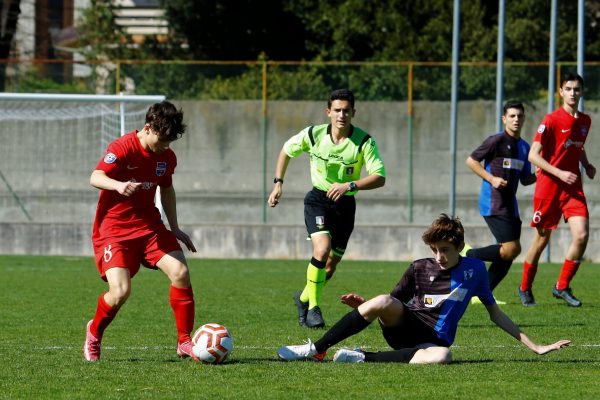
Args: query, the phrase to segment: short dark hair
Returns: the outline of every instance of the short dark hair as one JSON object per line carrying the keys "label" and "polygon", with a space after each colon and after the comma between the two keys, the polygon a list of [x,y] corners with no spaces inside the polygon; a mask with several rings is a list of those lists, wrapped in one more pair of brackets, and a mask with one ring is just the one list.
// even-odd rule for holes
{"label": "short dark hair", "polygon": [[332,91],[329,97],[328,102],[328,108],[331,108],[331,105],[334,100],[342,100],[347,101],[349,102],[352,109],[354,109],[355,101],[354,95],[352,91],[348,89],[342,88],[344,89],[339,89]]}
{"label": "short dark hair", "polygon": [[149,125],[151,129],[155,131],[161,140],[172,141],[181,137],[185,131],[186,126],[183,122],[183,112],[180,108],[179,110],[170,102],[165,100],[159,103],[156,103],[149,107],[146,116],[145,123]]}
{"label": "short dark hair", "polygon": [[560,84],[560,88],[562,88],[565,82],[572,81],[578,81],[583,89],[584,85],[584,81],[582,77],[579,74],[571,72],[566,72],[568,73],[563,74],[561,78]]}
{"label": "short dark hair", "polygon": [[422,238],[423,242],[428,245],[444,240],[449,242],[458,248],[462,244],[464,243],[464,228],[459,218],[452,218],[443,212],[437,219],[433,221],[429,228],[423,233]]}
{"label": "short dark hair", "polygon": [[512,100],[510,100],[506,102],[503,107],[503,115],[506,115],[507,111],[512,108],[518,109],[525,113],[525,110],[523,105],[521,102]]}

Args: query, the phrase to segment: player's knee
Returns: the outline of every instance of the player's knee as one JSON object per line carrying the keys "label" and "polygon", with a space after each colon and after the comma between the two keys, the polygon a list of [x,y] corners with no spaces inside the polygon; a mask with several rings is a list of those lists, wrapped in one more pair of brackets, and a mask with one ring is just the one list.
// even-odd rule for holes
{"label": "player's knee", "polygon": [[390,307],[393,303],[393,298],[388,294],[383,294],[375,297],[371,300],[370,301],[371,308],[378,311],[385,310]]}
{"label": "player's knee", "polygon": [[178,261],[176,265],[171,269],[169,276],[170,279],[173,284],[178,287],[188,287],[190,284],[190,279],[189,270],[187,266],[183,263]]}
{"label": "player's knee", "polygon": [[503,243],[501,249],[501,258],[506,261],[512,261],[518,257],[522,250],[521,246],[519,242],[512,242],[508,243]]}
{"label": "player's knee", "polygon": [[589,236],[589,234],[587,230],[583,230],[585,231],[582,231],[575,233],[573,238],[576,244],[586,244],[588,240]]}
{"label": "player's knee", "polygon": [[131,291],[131,285],[117,285],[110,287],[108,293],[109,299],[108,303],[114,307],[119,307],[123,305],[126,301],[130,295]]}

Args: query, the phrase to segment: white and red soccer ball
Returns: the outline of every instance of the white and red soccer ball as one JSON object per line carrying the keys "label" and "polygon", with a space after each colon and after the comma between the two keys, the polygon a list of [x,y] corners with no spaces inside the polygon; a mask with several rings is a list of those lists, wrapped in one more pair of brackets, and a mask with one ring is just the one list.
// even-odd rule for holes
{"label": "white and red soccer ball", "polygon": [[201,326],[195,331],[192,337],[193,349],[193,353],[201,362],[209,364],[218,364],[224,362],[228,357],[233,348],[233,340],[227,328],[222,325],[215,323],[209,323]]}

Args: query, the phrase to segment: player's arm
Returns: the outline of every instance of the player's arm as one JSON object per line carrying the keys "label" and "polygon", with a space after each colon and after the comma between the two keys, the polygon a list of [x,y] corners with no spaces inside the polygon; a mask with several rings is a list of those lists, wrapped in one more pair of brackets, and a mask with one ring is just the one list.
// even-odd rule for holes
{"label": "player's arm", "polygon": [[588,161],[587,156],[585,149],[583,149],[580,160],[581,165],[582,165],[585,170],[588,177],[588,178],[593,179],[595,176],[596,172],[596,168]]}
{"label": "player's arm", "polygon": [[476,175],[490,183],[493,187],[497,189],[505,187],[507,185],[507,181],[500,177],[494,176],[483,167],[480,162],[469,156],[466,160],[467,165]]}
{"label": "player's arm", "polygon": [[160,187],[160,198],[164,213],[169,224],[170,229],[181,242],[185,244],[188,249],[193,252],[196,252],[196,248],[188,235],[179,228],[177,216],[176,203],[176,194],[173,185],[168,187]]}
{"label": "player's arm", "polygon": [[120,194],[124,196],[128,197],[138,191],[141,185],[141,182],[122,182],[111,178],[107,175],[105,171],[101,170],[94,170],[91,175],[90,180],[90,184],[98,189],[116,191]]}
{"label": "player's arm", "polygon": [[275,174],[275,178],[281,180],[274,183],[274,188],[269,196],[268,201],[269,206],[274,207],[277,205],[282,194],[282,190],[283,180],[290,160],[290,156],[286,152],[283,147],[279,154],[276,166]]}
{"label": "player's arm", "polygon": [[494,323],[534,352],[539,355],[542,355],[568,346],[572,342],[569,340],[560,340],[552,344],[546,345],[540,345],[534,342],[526,335],[519,328],[505,313],[501,311],[497,304],[493,304],[489,305],[485,305],[491,319]]}
{"label": "player's arm", "polygon": [[577,179],[577,175],[569,171],[565,171],[555,167],[552,165],[542,157],[542,145],[539,141],[534,141],[531,146],[529,154],[528,159],[532,164],[541,169],[547,173],[552,175],[558,178],[562,181],[568,184],[573,184]]}

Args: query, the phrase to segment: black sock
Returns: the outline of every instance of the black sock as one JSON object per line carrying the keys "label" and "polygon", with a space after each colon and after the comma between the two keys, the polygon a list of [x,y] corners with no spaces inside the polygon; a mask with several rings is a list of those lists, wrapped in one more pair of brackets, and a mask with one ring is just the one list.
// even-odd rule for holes
{"label": "black sock", "polygon": [[405,348],[399,350],[379,352],[364,352],[365,356],[365,362],[393,362],[408,363],[412,359],[414,355],[418,350],[417,348]]}
{"label": "black sock", "polygon": [[471,249],[465,254],[469,257],[479,259],[483,261],[495,261],[500,259],[500,248],[501,248],[500,244],[491,245],[486,247]]}
{"label": "black sock", "polygon": [[488,271],[488,276],[490,288],[493,291],[495,288],[502,280],[507,274],[512,264],[512,261],[499,260],[501,261],[493,261],[490,265]]}
{"label": "black sock", "polygon": [[319,353],[326,350],[332,346],[353,335],[360,332],[368,326],[371,322],[366,321],[362,315],[358,311],[358,309],[355,309],[345,315],[328,330],[322,337],[314,343],[316,349]]}

